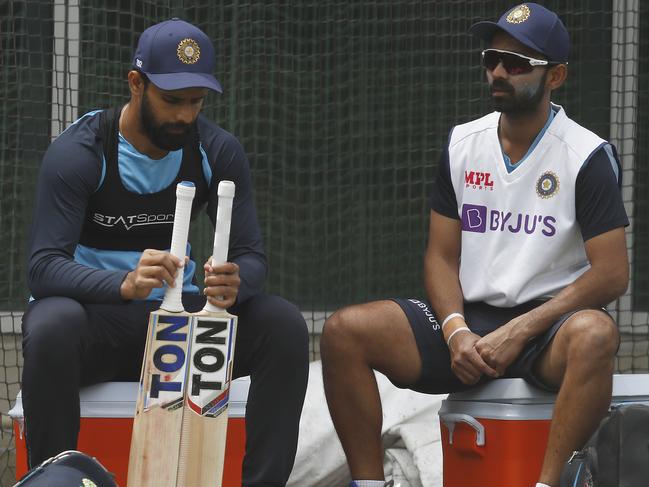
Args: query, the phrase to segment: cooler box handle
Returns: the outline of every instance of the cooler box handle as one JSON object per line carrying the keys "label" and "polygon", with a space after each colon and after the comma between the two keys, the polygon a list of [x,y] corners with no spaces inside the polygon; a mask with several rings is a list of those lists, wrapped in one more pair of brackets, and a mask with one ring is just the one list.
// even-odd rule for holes
{"label": "cooler box handle", "polygon": [[462,422],[467,424],[476,431],[476,446],[484,446],[485,442],[485,430],[483,425],[476,419],[470,415],[457,413],[445,413],[440,415],[440,418],[447,428],[449,432],[449,444],[453,444],[453,434],[456,423]]}

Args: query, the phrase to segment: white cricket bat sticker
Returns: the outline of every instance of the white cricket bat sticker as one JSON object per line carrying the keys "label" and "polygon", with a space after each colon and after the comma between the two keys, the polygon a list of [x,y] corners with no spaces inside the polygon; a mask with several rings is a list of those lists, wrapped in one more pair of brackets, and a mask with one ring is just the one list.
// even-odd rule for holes
{"label": "white cricket bat sticker", "polygon": [[191,351],[192,357],[189,376],[191,388],[187,395],[188,405],[195,412],[203,416],[216,417],[227,407],[231,377],[231,367],[234,341],[232,338],[235,332],[236,322],[232,317],[218,317],[197,316],[194,326],[194,334]]}
{"label": "white cricket bat sticker", "polygon": [[143,408],[144,412],[152,407],[157,406],[167,409],[174,409],[183,405],[186,379],[186,353],[192,327],[193,318],[189,315],[180,315],[152,314],[151,331],[150,339],[153,344],[153,352],[148,385],[145,390]]}

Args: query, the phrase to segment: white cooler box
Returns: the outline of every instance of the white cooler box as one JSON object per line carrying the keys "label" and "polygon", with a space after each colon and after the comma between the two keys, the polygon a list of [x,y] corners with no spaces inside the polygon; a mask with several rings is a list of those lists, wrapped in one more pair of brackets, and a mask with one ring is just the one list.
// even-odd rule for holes
{"label": "white cooler box", "polygon": [[[533,486],[538,479],[542,464],[556,395],[533,387],[521,379],[499,379],[465,392],[451,394],[442,403],[439,413],[442,434],[444,487],[510,487]],[[621,374],[614,376],[613,404],[638,403],[649,403],[649,374]]]}
{"label": "white cooler box", "polygon": [[[126,486],[132,426],[139,382],[107,382],[82,389],[80,394],[81,422],[77,449],[96,458],[111,472],[115,474],[118,485]],[[245,412],[250,381],[249,377],[243,377],[232,382],[230,393],[228,430],[227,434],[223,486],[234,486],[241,485],[241,469],[245,446]],[[16,444],[16,478],[20,478],[28,471],[26,450],[23,432],[23,412],[21,396],[19,391],[15,406],[8,412],[13,419]]]}

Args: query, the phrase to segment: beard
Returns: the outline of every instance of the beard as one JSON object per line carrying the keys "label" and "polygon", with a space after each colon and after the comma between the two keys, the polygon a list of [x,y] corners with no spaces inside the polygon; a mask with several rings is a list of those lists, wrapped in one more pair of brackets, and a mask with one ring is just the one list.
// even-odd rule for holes
{"label": "beard", "polygon": [[[547,69],[536,87],[530,86],[523,87],[517,92],[513,86],[504,80],[498,79],[494,80],[490,86],[491,98],[496,111],[512,116],[523,115],[535,112],[542,100],[545,94],[545,83],[548,73]],[[504,95],[494,96],[492,92],[496,89],[507,94]]]}
{"label": "beard", "polygon": [[193,123],[189,124],[177,123],[164,123],[160,124],[156,121],[146,90],[145,91],[142,100],[140,113],[141,117],[141,124],[146,135],[156,147],[168,151],[175,151],[180,149],[188,143],[191,137]]}

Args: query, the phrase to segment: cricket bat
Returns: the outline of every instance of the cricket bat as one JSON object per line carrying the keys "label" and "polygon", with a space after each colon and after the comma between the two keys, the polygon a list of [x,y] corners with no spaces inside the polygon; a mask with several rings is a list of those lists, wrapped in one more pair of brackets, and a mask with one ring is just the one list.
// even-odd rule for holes
{"label": "cricket bat", "polygon": [[[128,486],[153,487],[220,486],[223,468],[229,387],[231,379],[236,318],[208,304],[202,312],[193,315],[184,311],[181,300],[183,276],[182,267],[177,274],[175,287],[167,289],[159,311],[151,312],[133,429],[129,462]],[[179,183],[177,190],[177,199],[172,238],[171,253],[184,260],[194,188],[186,183]],[[219,204],[215,237],[215,247],[219,247],[212,260],[213,264],[227,261],[227,256],[234,184],[228,181],[222,192],[219,184]]]}
{"label": "cricket bat", "polygon": [[[222,486],[228,418],[229,393],[231,381],[237,325],[237,317],[213,305],[208,300],[203,310],[195,315],[194,329],[191,345],[191,363],[189,369],[189,383],[180,449],[181,462],[179,468],[177,487],[186,486]],[[218,188],[218,204],[211,266],[216,266],[227,262],[231,219],[235,185],[232,181],[220,181]]]}

